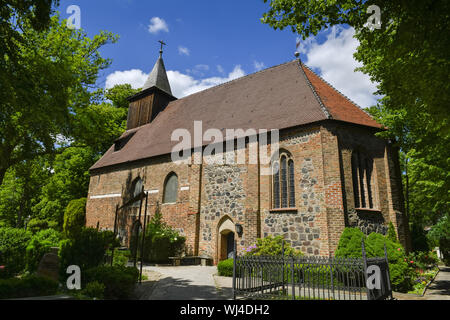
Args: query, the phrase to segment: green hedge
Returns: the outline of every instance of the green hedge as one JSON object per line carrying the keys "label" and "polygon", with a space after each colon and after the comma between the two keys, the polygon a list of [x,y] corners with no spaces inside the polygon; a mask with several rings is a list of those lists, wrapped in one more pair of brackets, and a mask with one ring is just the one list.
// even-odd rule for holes
{"label": "green hedge", "polygon": [[85,285],[95,281],[104,285],[104,299],[117,300],[130,299],[139,276],[139,272],[137,268],[132,267],[114,266],[97,266],[99,267],[92,268],[86,271],[82,276],[82,280]]}
{"label": "green hedge", "polygon": [[78,265],[83,271],[100,265],[104,260],[105,254],[107,249],[110,244],[109,233],[97,231],[95,228],[83,228],[77,237],[73,239],[65,239],[60,242],[59,259],[60,257],[60,274],[63,279],[67,277],[66,270],[69,265]]}
{"label": "green hedge", "polygon": [[64,215],[63,231],[64,235],[68,238],[74,238],[78,236],[84,227],[86,223],[86,198],[79,199],[70,201],[65,210]]}
{"label": "green hedge", "polygon": [[231,258],[219,262],[217,266],[218,271],[218,275],[221,276],[232,277],[233,275],[233,266],[234,260]]}
{"label": "green hedge", "polygon": [[26,249],[26,270],[30,272],[35,272],[37,269],[40,261],[44,255],[50,251],[51,247],[57,247],[61,238],[61,234],[53,229],[38,231],[31,239]]}
{"label": "green hedge", "polygon": [[338,247],[335,253],[335,257],[347,257],[358,258],[362,257],[361,239],[365,238],[365,244],[367,257],[384,257],[384,244],[386,244],[390,275],[393,291],[406,292],[412,288],[412,268],[408,265],[407,258],[405,251],[401,245],[397,242],[392,241],[383,235],[376,233],[372,233],[366,237],[358,228],[345,228],[339,241]]}
{"label": "green hedge", "polygon": [[0,277],[7,278],[15,275],[24,271],[26,266],[26,249],[32,235],[31,233],[22,229],[11,228],[9,227],[0,228],[0,266],[5,266],[4,270],[0,272]]}
{"label": "green hedge", "polygon": [[32,275],[21,278],[0,279],[0,299],[9,299],[20,298],[33,297],[55,295],[58,291],[58,282],[48,278],[35,276],[36,275]]}

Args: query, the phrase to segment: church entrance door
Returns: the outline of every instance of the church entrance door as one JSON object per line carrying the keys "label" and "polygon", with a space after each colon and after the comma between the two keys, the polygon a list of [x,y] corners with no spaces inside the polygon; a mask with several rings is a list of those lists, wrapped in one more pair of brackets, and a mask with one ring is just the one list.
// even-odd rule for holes
{"label": "church entrance door", "polygon": [[229,232],[227,236],[227,258],[233,258],[234,248],[234,241],[235,237],[234,236],[234,232]]}

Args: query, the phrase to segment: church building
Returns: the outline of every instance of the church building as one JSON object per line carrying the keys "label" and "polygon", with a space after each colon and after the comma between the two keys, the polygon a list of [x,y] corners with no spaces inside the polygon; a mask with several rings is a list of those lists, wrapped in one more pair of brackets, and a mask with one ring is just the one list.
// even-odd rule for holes
{"label": "church building", "polygon": [[[362,109],[316,74],[298,59],[251,74],[179,99],[173,96],[161,53],[141,92],[129,98],[127,130],[90,170],[90,182],[87,205],[87,226],[113,230],[116,208],[143,190],[148,196],[147,209],[150,218],[158,208],[167,223],[186,237],[186,255],[210,257],[215,263],[229,257],[236,239],[238,254],[255,243],[257,238],[281,235],[295,248],[307,255],[333,256],[343,229],[348,226],[357,227],[367,234],[374,231],[385,234],[391,221],[401,242],[407,248],[409,243],[397,149],[391,143],[376,136],[384,128]],[[194,124],[200,121],[204,132],[213,128],[223,132],[228,129],[257,130],[279,130],[279,153],[271,165],[261,161],[260,152],[270,146],[270,141],[265,143],[259,134],[245,141],[243,149],[246,159],[250,158],[250,150],[257,150],[256,162],[213,164],[206,162],[197,149],[190,153],[191,162],[179,164],[172,160],[171,153],[180,140],[173,139],[173,133],[179,128],[194,134]],[[140,202],[123,211],[118,222],[118,233],[124,244],[128,244],[138,216]],[[238,150],[236,146],[231,153],[232,158]]]}

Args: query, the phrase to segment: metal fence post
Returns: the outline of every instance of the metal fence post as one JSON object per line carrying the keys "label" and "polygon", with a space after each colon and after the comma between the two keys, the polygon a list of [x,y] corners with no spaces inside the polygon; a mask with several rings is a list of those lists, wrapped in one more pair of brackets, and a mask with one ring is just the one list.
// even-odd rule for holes
{"label": "metal fence post", "polygon": [[291,278],[292,294],[292,300],[295,300],[295,289],[294,272],[294,258],[295,257],[291,256]]}
{"label": "metal fence post", "polygon": [[285,291],[285,284],[284,277],[285,279],[284,274],[285,273],[284,270],[285,261],[284,258],[284,238],[282,241],[282,291],[284,295]]}
{"label": "metal fence post", "polygon": [[367,293],[367,298],[368,300],[372,300],[371,293],[367,286],[367,281],[368,277],[367,276],[367,260],[365,248],[364,238],[362,238],[362,256],[363,260],[364,272],[365,285]]}
{"label": "metal fence post", "polygon": [[237,250],[236,240],[234,240],[233,247],[233,281],[232,286],[233,300],[236,300],[236,280],[237,282],[236,275],[236,267],[237,259],[236,248]]}
{"label": "metal fence post", "polygon": [[391,286],[390,276],[389,265],[387,253],[386,242],[384,245],[384,250],[386,265],[387,282],[387,286],[390,298],[393,299],[392,291]]}

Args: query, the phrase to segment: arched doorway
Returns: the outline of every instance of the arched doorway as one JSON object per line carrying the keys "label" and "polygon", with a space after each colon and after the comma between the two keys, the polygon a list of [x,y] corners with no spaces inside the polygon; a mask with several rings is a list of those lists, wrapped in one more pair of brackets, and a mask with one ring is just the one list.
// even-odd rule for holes
{"label": "arched doorway", "polygon": [[218,241],[217,246],[217,252],[216,256],[217,258],[217,262],[228,259],[233,257],[234,246],[235,236],[235,225],[231,219],[227,216],[222,218],[218,225],[217,236]]}

